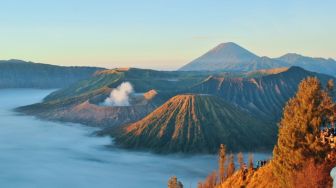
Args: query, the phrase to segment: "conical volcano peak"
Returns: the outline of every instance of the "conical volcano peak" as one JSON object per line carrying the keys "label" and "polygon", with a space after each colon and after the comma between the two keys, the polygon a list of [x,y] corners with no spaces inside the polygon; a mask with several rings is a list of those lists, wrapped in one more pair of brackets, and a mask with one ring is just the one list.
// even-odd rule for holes
{"label": "conical volcano peak", "polygon": [[220,70],[231,71],[249,71],[262,69],[284,67],[278,61],[274,61],[269,58],[262,58],[258,56],[246,49],[233,42],[229,42],[225,43],[221,43],[203,55],[186,65],[179,70],[186,71],[216,71]]}
{"label": "conical volcano peak", "polygon": [[[265,143],[272,143],[275,136],[273,128],[267,124],[259,120],[237,107],[222,100],[218,97],[210,95],[198,94],[182,94],[171,98],[165,103],[140,121],[124,126],[121,131],[116,134],[115,143],[120,146],[128,148],[141,149],[148,149],[156,152],[163,153],[185,152],[186,153],[213,153],[217,152],[219,144],[223,143],[227,146],[228,150],[235,151],[233,150],[246,151],[257,148],[261,149],[265,147]],[[239,132],[241,140],[235,133]],[[252,138],[258,138],[257,140]]]}
{"label": "conical volcano peak", "polygon": [[235,43],[231,42],[226,42],[228,43],[222,43],[218,45],[207,53],[220,53],[220,55],[224,55],[229,57],[238,56],[249,56],[252,58],[256,58],[257,56],[251,52],[242,47]]}
{"label": "conical volcano peak", "polygon": [[230,48],[243,48],[237,44],[233,42],[223,42],[225,43],[221,43],[214,48],[215,49]]}

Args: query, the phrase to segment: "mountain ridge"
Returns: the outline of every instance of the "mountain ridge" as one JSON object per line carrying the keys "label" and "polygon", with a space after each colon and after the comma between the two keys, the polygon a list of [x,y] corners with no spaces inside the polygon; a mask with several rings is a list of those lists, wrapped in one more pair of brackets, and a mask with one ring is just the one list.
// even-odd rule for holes
{"label": "mountain ridge", "polygon": [[70,67],[31,62],[14,59],[9,60],[0,60],[0,88],[39,88],[43,89],[50,88],[59,88],[67,86],[72,84],[78,81],[86,79],[91,77],[96,71],[103,70],[103,68],[95,67],[80,67],[76,66]]}
{"label": "mountain ridge", "polygon": [[256,116],[265,118],[275,122],[279,120],[281,116],[281,112],[284,105],[287,100],[294,95],[301,80],[310,76],[319,78],[323,84],[326,84],[328,80],[332,79],[335,83],[335,78],[331,76],[308,71],[300,67],[293,66],[284,71],[281,71],[275,74],[264,75],[259,77],[245,78],[241,77],[237,78],[229,78],[218,76],[211,76],[201,82],[197,85],[195,85],[188,90],[188,92],[195,93],[210,94],[218,96],[228,102],[230,102],[244,109],[249,111]]}
{"label": "mountain ridge", "polygon": [[331,58],[310,57],[301,55],[296,53],[288,53],[282,56],[276,58],[272,58],[265,56],[260,56],[256,55],[252,52],[232,42],[222,43],[218,45],[204,54],[187,64],[183,66],[177,70],[184,71],[212,71],[216,70],[231,71],[245,72],[250,71],[256,71],[262,69],[278,68],[282,67],[299,66],[310,71],[318,72],[327,74],[332,75],[336,75],[336,61]]}

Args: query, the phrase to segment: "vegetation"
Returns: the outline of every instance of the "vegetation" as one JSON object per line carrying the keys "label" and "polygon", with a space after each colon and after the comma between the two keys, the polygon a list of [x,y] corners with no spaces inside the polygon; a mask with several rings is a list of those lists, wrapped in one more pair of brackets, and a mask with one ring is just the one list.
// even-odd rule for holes
{"label": "vegetation", "polygon": [[332,111],[330,111],[334,106],[331,98],[326,91],[321,89],[321,85],[317,78],[308,78],[300,84],[299,89],[295,97],[289,100],[284,110],[283,118],[280,123],[278,141],[273,153],[274,159],[272,164],[274,168],[274,172],[283,187],[288,187],[293,183],[288,180],[298,171],[302,170],[306,161],[312,159],[318,164],[322,162],[325,159],[329,149],[328,145],[323,145],[317,136],[320,134],[320,127],[331,123],[330,122],[330,117],[334,116]]}
{"label": "vegetation", "polygon": [[220,184],[208,187],[217,187],[221,188],[232,187],[269,187],[278,188],[305,187],[313,187],[320,188],[331,187],[331,178],[329,174],[331,170],[336,164],[336,160],[335,150],[328,144],[321,143],[320,132],[321,127],[329,126],[334,124],[335,120],[336,105],[333,101],[330,95],[332,93],[333,83],[330,81],[324,90],[317,78],[310,77],[304,80],[300,83],[298,91],[294,97],[288,101],[283,113],[283,116],[280,122],[278,140],[273,152],[273,159],[264,166],[258,169],[252,169],[252,156],[249,157],[250,165],[248,172],[244,173],[240,170],[237,171]]}
{"label": "vegetation", "polygon": [[226,148],[224,144],[222,144],[220,145],[219,156],[219,182],[224,182],[224,181],[226,178],[225,170],[226,156]]}
{"label": "vegetation", "polygon": [[239,167],[242,171],[244,168],[244,160],[243,153],[241,152],[239,152],[237,156],[238,160]]}
{"label": "vegetation", "polygon": [[248,158],[248,168],[249,170],[253,170],[254,166],[254,163],[253,160],[254,162],[253,155],[252,153],[249,153]]}
{"label": "vegetation", "polygon": [[[232,153],[228,156],[223,157],[225,146],[222,144],[220,147],[219,153],[218,158],[219,156],[219,167],[218,171],[215,171],[209,174],[206,178],[204,182],[199,182],[198,184],[198,188],[212,188],[220,186],[223,184],[227,184],[228,180],[230,180],[239,176],[240,177],[238,181],[243,185],[243,181],[245,181],[246,177],[251,175],[254,171],[253,162],[249,164],[252,165],[248,170],[244,162],[244,157],[242,153],[239,153],[237,156],[239,165],[241,167],[236,170],[234,162],[234,154],[232,154]],[[223,169],[223,160],[227,157],[230,159],[227,162],[226,167],[227,168]],[[249,160],[253,160],[253,159],[252,155],[249,155]],[[230,186],[233,185],[230,181]]]}
{"label": "vegetation", "polygon": [[219,178],[216,171],[215,171],[211,173],[209,173],[211,174],[207,176],[205,181],[203,182],[199,182],[198,184],[198,188],[211,188],[215,187],[218,183],[219,180],[217,179]]}
{"label": "vegetation", "polygon": [[168,182],[168,188],[183,188],[183,184],[179,181],[178,180],[176,176],[174,176],[170,178]]}
{"label": "vegetation", "polygon": [[234,158],[234,154],[231,153],[229,157],[229,159],[227,169],[227,178],[231,177],[234,173],[235,171]]}

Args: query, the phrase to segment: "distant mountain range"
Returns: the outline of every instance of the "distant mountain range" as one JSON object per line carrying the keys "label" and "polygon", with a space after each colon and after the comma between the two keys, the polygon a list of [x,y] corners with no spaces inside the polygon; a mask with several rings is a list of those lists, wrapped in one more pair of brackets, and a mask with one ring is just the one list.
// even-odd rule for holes
{"label": "distant mountain range", "polygon": [[228,72],[232,71],[236,72],[245,71],[254,71],[262,69],[267,69],[284,67],[297,66],[301,67],[307,70],[332,75],[336,75],[336,61],[330,58],[329,59],[308,57],[297,54],[291,53],[285,55],[278,58],[260,57],[238,45],[229,41],[228,43],[223,43],[217,46],[200,57],[187,64],[178,70],[185,71],[228,71]]}
{"label": "distant mountain range", "polygon": [[[242,150],[248,150],[253,147],[260,149],[274,143],[276,136],[270,140],[266,135],[276,135],[276,123],[280,119],[282,110],[285,104],[295,93],[300,82],[305,78],[311,76],[319,78],[324,85],[330,79],[336,81],[334,77],[305,70],[299,67],[290,67],[255,71],[242,74],[205,72],[161,71],[142,69],[117,69],[98,71],[91,77],[54,92],[45,98],[43,102],[18,108],[17,110],[23,113],[37,116],[44,119],[66,121],[81,123],[92,126],[99,126],[103,128],[102,134],[111,134],[121,146],[132,148],[153,150],[159,152],[214,152],[220,141],[225,141],[225,144],[230,145],[230,149],[238,148]],[[100,105],[110,94],[112,89],[125,82],[132,84],[137,95],[151,95],[145,102],[139,101],[126,106],[104,106]],[[250,137],[253,135],[261,138],[266,142],[262,145]],[[238,137],[241,133],[247,140],[236,140],[231,136]],[[180,128],[176,133],[177,139],[171,132],[176,126]],[[204,140],[196,140],[191,136],[196,133]],[[128,131],[117,131],[119,126],[126,126]],[[252,127],[256,127],[261,133],[253,133]],[[215,135],[214,140],[207,135],[211,133]],[[208,130],[194,131],[201,127]],[[219,132],[224,135],[217,135],[212,132]],[[227,122],[229,118],[234,128]],[[191,143],[197,143],[193,148]],[[266,121],[267,128],[263,127]],[[203,146],[207,148],[196,148]],[[197,101],[191,103],[187,101]]]}
{"label": "distant mountain range", "polygon": [[84,79],[91,77],[95,72],[99,70],[103,70],[103,68],[93,67],[67,67],[52,65],[15,60],[0,60],[0,88],[61,88],[72,84]]}
{"label": "distant mountain range", "polygon": [[218,97],[207,95],[194,95],[188,94],[186,95],[179,95],[175,96],[140,121],[121,128],[121,132],[114,133],[115,137],[115,142],[123,147],[135,149],[148,149],[156,152],[163,153],[181,152],[188,153],[217,153],[219,144],[224,143],[230,151],[249,151],[264,150],[272,148],[276,134],[276,127],[263,122],[243,111],[239,108],[224,101]]}

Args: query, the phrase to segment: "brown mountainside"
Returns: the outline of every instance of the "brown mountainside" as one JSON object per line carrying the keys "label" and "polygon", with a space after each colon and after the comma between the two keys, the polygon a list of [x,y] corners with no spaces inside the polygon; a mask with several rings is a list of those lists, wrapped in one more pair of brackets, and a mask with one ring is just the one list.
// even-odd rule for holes
{"label": "brown mountainside", "polygon": [[215,96],[185,94],[187,95],[179,95],[172,98],[140,121],[134,123],[121,128],[121,132],[115,131],[115,140],[117,144],[127,148],[144,149],[148,149],[157,152],[171,152],[212,153],[217,152],[217,148],[221,143],[225,143],[229,150],[243,151],[256,150],[263,150],[272,148],[276,136],[275,126],[260,121],[249,114]]}

